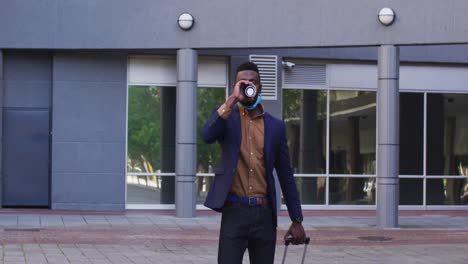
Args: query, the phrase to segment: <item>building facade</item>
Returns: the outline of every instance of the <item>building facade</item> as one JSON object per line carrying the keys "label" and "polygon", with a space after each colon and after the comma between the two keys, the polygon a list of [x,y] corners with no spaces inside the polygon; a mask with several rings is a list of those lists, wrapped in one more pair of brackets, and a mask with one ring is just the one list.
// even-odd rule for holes
{"label": "building facade", "polygon": [[[1,203],[2,207],[41,207],[76,210],[181,209],[182,215],[192,215],[192,209],[200,208],[216,170],[220,152],[217,146],[203,144],[198,137],[199,129],[217,104],[223,103],[233,84],[236,66],[247,60],[260,64],[266,110],[286,122],[290,155],[303,207],[307,209],[376,209],[378,197],[379,159],[398,171],[398,192],[391,194],[398,198],[400,208],[421,209],[468,209],[468,64],[468,41],[457,35],[468,22],[459,14],[468,4],[455,1],[439,10],[443,15],[430,25],[419,23],[418,17],[428,18],[440,4],[436,1],[415,1],[411,5],[425,3],[418,16],[410,15],[405,1],[385,1],[397,11],[397,21],[390,27],[382,27],[375,18],[382,3],[373,0],[357,9],[345,1],[323,4],[309,3],[316,27],[305,25],[308,20],[296,0],[290,7],[266,5],[265,1],[250,3],[258,14],[242,21],[222,17],[243,17],[229,1],[220,2],[211,13],[188,1],[175,1],[165,4],[148,1],[132,4],[122,1],[49,1],[1,2],[0,53],[0,92],[2,96]],[[398,60],[399,109],[397,130],[399,162],[382,160],[390,156],[379,154],[379,121],[387,121],[387,116],[378,114],[380,81],[378,48],[382,45],[400,46]],[[177,16],[183,12],[193,12],[196,23],[191,32],[177,28]],[[356,20],[349,20],[348,14],[341,14],[333,24],[328,18],[342,5],[355,11]],[[272,14],[286,18],[279,23]],[[210,6],[210,1],[201,1],[200,6]],[[444,17],[453,17],[449,24]],[[263,27],[269,21],[273,26]]]}

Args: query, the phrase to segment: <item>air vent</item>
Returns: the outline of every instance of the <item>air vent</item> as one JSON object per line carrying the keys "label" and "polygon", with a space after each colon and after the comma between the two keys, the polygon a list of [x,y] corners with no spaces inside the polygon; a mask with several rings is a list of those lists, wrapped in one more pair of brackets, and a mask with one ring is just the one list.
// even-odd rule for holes
{"label": "air vent", "polygon": [[256,63],[259,69],[262,86],[262,98],[265,100],[277,100],[277,61],[278,57],[274,55],[250,55],[250,61]]}
{"label": "air vent", "polygon": [[327,81],[326,64],[296,64],[294,68],[286,68],[284,71],[284,84],[287,86],[302,86],[306,87],[323,86],[327,85]]}

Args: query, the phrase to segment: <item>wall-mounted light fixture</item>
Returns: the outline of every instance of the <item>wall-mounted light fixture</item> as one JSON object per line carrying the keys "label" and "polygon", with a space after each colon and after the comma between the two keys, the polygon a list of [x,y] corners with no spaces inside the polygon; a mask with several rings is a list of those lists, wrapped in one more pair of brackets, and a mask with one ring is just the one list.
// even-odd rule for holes
{"label": "wall-mounted light fixture", "polygon": [[194,18],[191,14],[187,13],[182,13],[179,17],[177,21],[179,26],[182,30],[189,30],[193,27],[194,23]]}
{"label": "wall-mounted light fixture", "polygon": [[381,9],[378,15],[378,18],[381,23],[386,26],[390,26],[394,21],[395,19],[395,15],[394,11],[391,8],[385,7]]}

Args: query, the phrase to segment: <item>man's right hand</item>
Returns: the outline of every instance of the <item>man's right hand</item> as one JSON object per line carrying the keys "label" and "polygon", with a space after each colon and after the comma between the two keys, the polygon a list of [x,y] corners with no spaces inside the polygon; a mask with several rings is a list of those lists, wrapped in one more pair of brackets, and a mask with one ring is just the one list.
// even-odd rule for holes
{"label": "man's right hand", "polygon": [[245,97],[242,91],[241,90],[240,86],[243,84],[247,86],[247,85],[251,84],[249,81],[245,80],[239,80],[235,85],[232,93],[228,98],[225,103],[227,107],[232,108],[237,102],[242,101],[243,101]]}

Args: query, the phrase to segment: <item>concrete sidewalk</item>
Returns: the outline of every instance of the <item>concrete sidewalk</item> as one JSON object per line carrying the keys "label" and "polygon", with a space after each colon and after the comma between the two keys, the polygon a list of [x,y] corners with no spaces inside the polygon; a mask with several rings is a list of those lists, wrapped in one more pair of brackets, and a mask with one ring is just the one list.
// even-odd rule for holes
{"label": "concrete sidewalk", "polygon": [[[220,220],[220,215],[210,211],[199,211],[197,217],[188,219],[176,218],[173,211],[129,211],[117,213],[56,211],[44,210],[20,210],[0,209],[0,240],[2,247],[0,254],[3,263],[198,263],[216,263],[217,245]],[[402,211],[400,217],[400,229],[376,230],[375,211],[305,211],[304,227],[311,238],[306,263],[468,263],[468,211]],[[279,216],[278,239],[276,262],[280,263],[284,248],[281,238],[291,222],[283,211]],[[299,263],[302,255],[303,246],[289,246],[287,263]],[[248,263],[247,252],[243,263]]]}

